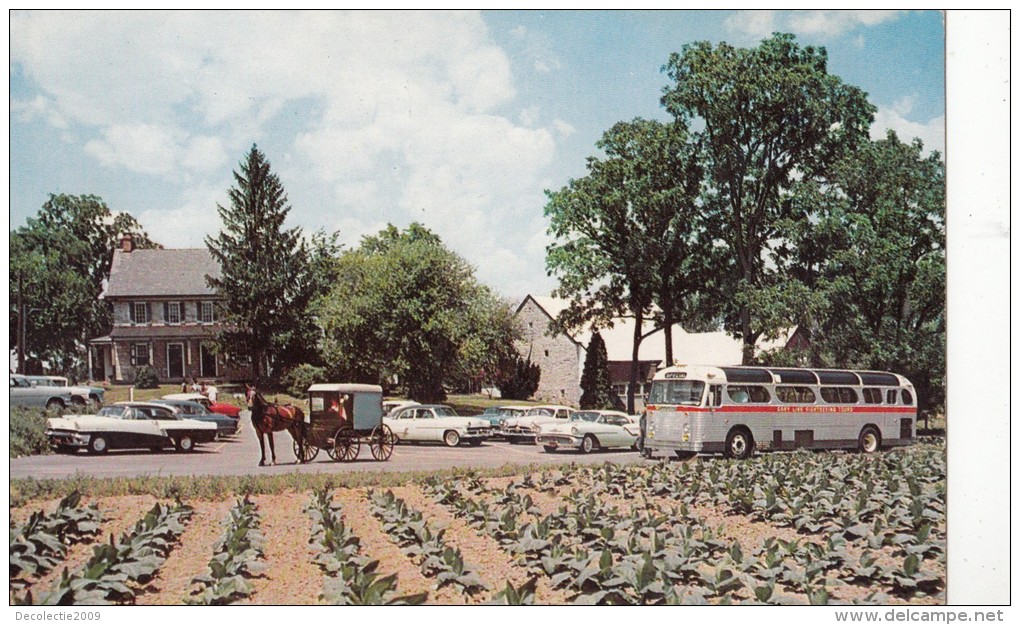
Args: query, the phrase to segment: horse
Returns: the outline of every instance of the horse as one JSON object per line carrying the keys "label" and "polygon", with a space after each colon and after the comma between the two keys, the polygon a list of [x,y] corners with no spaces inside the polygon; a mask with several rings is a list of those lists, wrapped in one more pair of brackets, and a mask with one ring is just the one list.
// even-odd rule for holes
{"label": "horse", "polygon": [[261,451],[261,457],[259,466],[266,466],[266,459],[264,438],[267,434],[271,453],[271,464],[276,465],[275,449],[273,433],[286,430],[291,434],[295,441],[303,441],[304,435],[303,425],[304,415],[299,407],[292,405],[281,406],[275,403],[270,403],[266,401],[256,387],[246,385],[246,396],[247,404],[251,412],[251,420],[258,437]]}

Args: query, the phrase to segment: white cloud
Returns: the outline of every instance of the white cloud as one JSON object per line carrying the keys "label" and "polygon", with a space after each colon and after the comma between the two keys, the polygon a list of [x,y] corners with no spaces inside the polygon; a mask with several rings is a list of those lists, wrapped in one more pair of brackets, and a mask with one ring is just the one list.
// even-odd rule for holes
{"label": "white cloud", "polygon": [[908,143],[915,138],[920,138],[924,146],[925,152],[938,151],[945,155],[945,117],[941,115],[923,123],[913,121],[906,118],[905,113],[901,113],[896,105],[888,107],[879,107],[875,115],[875,120],[871,128],[870,135],[872,139],[881,139],[885,137],[887,130],[894,130],[901,141]]}
{"label": "white cloud", "polygon": [[764,10],[739,11],[728,16],[724,22],[725,27],[732,31],[763,38],[768,36],[776,30],[776,11]]}
{"label": "white cloud", "polygon": [[84,148],[86,152],[94,156],[107,166],[119,166],[135,172],[162,175],[168,175],[173,173],[176,162],[174,154],[178,150],[176,133],[171,129],[149,124],[137,124],[135,125],[116,125],[108,127],[104,130],[102,139],[89,141]]}
{"label": "white cloud", "polygon": [[560,137],[565,138],[570,136],[576,133],[576,128],[572,125],[565,121],[560,119],[555,119],[552,124],[553,128]]}
{"label": "white cloud", "polygon": [[727,17],[724,23],[727,28],[733,32],[764,38],[776,31],[791,32],[800,35],[836,37],[841,36],[858,28],[878,25],[898,18],[902,11],[870,11],[866,10],[846,11],[819,10],[807,11],[759,11],[741,11]]}

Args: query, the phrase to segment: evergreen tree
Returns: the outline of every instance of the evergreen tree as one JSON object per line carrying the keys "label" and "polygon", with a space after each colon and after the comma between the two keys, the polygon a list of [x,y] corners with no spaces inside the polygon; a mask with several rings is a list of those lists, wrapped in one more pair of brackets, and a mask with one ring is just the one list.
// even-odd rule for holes
{"label": "evergreen tree", "polygon": [[595,332],[590,341],[588,347],[580,384],[582,391],[579,403],[581,409],[613,409],[613,391],[608,363],[608,356],[604,341],[599,333]]}
{"label": "evergreen tree", "polygon": [[283,224],[290,210],[284,188],[262,153],[253,145],[247,156],[240,164],[240,172],[234,171],[236,186],[229,190],[230,207],[216,206],[224,227],[218,236],[205,238],[208,248],[221,267],[220,278],[207,277],[207,281],[223,298],[224,322],[229,329],[220,334],[220,347],[226,354],[244,361],[250,359],[256,380],[273,373],[282,363],[279,357],[302,332],[309,302],[312,295],[309,256],[300,228],[283,229]]}
{"label": "evergreen tree", "polygon": [[541,372],[539,365],[531,362],[530,356],[526,359],[517,354],[513,354],[509,366],[504,367],[499,374],[496,383],[503,399],[526,400],[533,396],[537,390],[540,382]]}

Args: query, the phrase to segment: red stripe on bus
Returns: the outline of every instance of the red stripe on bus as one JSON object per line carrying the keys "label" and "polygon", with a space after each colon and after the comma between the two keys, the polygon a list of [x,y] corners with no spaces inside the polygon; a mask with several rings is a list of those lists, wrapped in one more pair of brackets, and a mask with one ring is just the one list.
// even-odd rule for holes
{"label": "red stripe on bus", "polygon": [[[879,405],[871,406],[843,405],[790,404],[788,405],[736,406],[730,405],[713,408],[682,406],[678,405],[673,410],[679,412],[704,412],[749,413],[808,413],[812,412],[823,413],[831,412],[842,413],[878,413],[882,412],[903,413],[915,413],[917,408],[900,406],[883,406]],[[645,408],[649,411],[668,410],[670,406],[649,405]]]}

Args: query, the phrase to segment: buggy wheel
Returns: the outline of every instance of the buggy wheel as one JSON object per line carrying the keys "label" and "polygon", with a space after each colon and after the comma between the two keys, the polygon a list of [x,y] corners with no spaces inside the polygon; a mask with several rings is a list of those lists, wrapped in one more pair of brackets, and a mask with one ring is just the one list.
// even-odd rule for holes
{"label": "buggy wheel", "polygon": [[360,443],[356,441],[352,431],[347,429],[340,429],[335,433],[333,447],[329,451],[331,458],[336,461],[350,462],[356,459],[360,452]]}
{"label": "buggy wheel", "polygon": [[389,427],[385,423],[375,427],[372,432],[370,446],[373,457],[377,460],[384,461],[389,459],[392,454],[396,438]]}
{"label": "buggy wheel", "polygon": [[313,446],[302,440],[303,441],[294,440],[293,447],[295,456],[300,463],[306,463],[312,461],[317,455],[319,450],[318,447]]}

